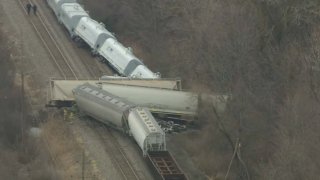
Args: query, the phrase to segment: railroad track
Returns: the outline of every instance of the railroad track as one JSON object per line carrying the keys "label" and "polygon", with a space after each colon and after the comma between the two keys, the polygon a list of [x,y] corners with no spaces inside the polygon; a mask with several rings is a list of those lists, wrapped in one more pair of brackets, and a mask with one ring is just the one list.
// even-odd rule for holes
{"label": "railroad track", "polygon": [[[33,12],[30,12],[29,18],[29,22],[31,23],[37,34],[41,40],[46,49],[49,53],[51,58],[55,63],[62,76],[66,79],[78,79],[76,74],[68,62],[68,60],[62,52],[56,41],[50,32],[42,16],[39,12],[37,12],[37,16],[33,15]],[[18,1],[26,16],[28,16],[26,8],[27,3],[36,4],[31,0],[18,0]]]}
{"label": "railroad track", "polygon": [[[46,0],[41,0],[43,1],[36,1],[36,3],[39,8],[40,13],[42,13],[42,18],[45,23],[48,24],[52,21],[53,21],[57,22],[58,20],[56,16],[53,12],[51,8],[49,6]],[[79,59],[76,60],[79,60],[85,65],[86,69],[89,73],[90,74],[90,78],[96,78],[100,76],[97,72],[93,70],[92,65],[90,65],[86,59],[85,59],[80,55]],[[67,38],[68,37],[70,36],[68,31],[65,29],[63,25],[59,24],[61,28],[62,26],[63,28],[63,33],[67,34]],[[56,36],[54,37],[58,37],[58,36],[53,30],[52,34]],[[49,12],[50,15],[49,14],[48,16],[48,10]],[[51,15],[52,17],[48,17]]]}
{"label": "railroad track", "polygon": [[[46,17],[37,11],[37,16],[33,16],[33,12],[30,12],[29,21],[32,25],[37,34],[41,40],[46,49],[50,55],[51,59],[53,60],[61,74],[65,79],[74,79],[79,80],[76,74],[68,62],[68,60],[63,53],[58,44],[51,33],[46,23]],[[130,163],[124,152],[108,127],[99,123],[99,125],[93,125],[98,135],[102,140],[106,146],[106,150],[111,156],[112,161],[123,177],[123,179],[130,180],[138,180],[140,179],[132,165]],[[23,10],[26,16],[28,16],[26,8],[27,3],[35,4],[39,7],[37,3],[35,3],[31,0],[18,0],[19,4]],[[50,152],[51,157],[54,164],[57,165],[57,161],[53,154]],[[94,72],[90,71],[91,76],[96,76]],[[50,150],[50,148],[47,142],[48,139],[46,138],[46,144]]]}
{"label": "railroad track", "polygon": [[[29,21],[33,27],[41,41],[50,55],[50,57],[54,62],[62,76],[66,79],[79,79],[68,62],[67,58],[63,54],[56,41],[51,34],[47,26],[42,19],[42,15],[38,13],[37,16],[31,15],[32,11],[30,14]],[[36,105],[32,104],[31,99],[32,99],[30,93],[24,93],[24,97],[31,109],[33,120],[33,125],[43,127],[43,122],[38,117],[33,110],[34,110]],[[52,151],[49,143],[49,138],[46,132],[43,132],[43,139],[42,140],[45,145],[50,157],[53,166],[58,167],[58,164],[61,164]],[[27,3],[35,4],[30,0],[17,0],[25,15],[28,16],[26,8]],[[57,171],[56,174],[60,174]]]}
{"label": "railroad track", "polygon": [[[39,12],[42,15],[41,18],[44,22],[46,24],[51,24],[52,21],[58,21],[57,18],[50,7],[49,6],[46,0],[41,0],[43,1],[35,1],[34,3],[38,6]],[[77,52],[80,53],[80,54],[77,60],[79,60],[85,65],[86,69],[90,75],[89,77],[95,79],[96,79],[100,77],[102,73],[100,73],[99,66],[98,68],[95,61],[98,61],[97,57],[96,59],[95,57],[94,62],[91,58],[89,62],[88,59],[82,56],[82,55],[87,54],[87,50],[86,53],[81,52]],[[63,25],[59,24],[61,28],[62,27],[63,27],[63,31],[66,35],[68,37],[70,36],[68,31],[65,29]],[[53,37],[58,37],[54,30],[52,31]],[[49,10],[49,15],[48,13]]]}
{"label": "railroad track", "polygon": [[109,127],[98,122],[92,122],[92,119],[87,122],[93,127],[104,143],[106,147],[105,151],[109,152],[107,153],[112,155],[111,157],[112,161],[123,177],[124,179],[129,180],[138,180],[140,179],[135,170],[126,156],[125,153],[113,135]]}

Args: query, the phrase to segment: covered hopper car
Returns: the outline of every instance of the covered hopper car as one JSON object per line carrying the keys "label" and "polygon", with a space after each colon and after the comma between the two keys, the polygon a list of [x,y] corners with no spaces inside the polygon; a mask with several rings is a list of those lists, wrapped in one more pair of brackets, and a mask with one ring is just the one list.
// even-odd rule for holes
{"label": "covered hopper car", "polygon": [[77,105],[81,111],[96,119],[105,124],[111,125],[115,128],[123,131],[133,137],[143,152],[143,155],[146,156],[148,152],[155,151],[162,151],[166,150],[165,134],[147,108],[137,107],[133,104],[97,87],[87,83],[77,87],[73,91],[76,101]]}
{"label": "covered hopper car", "polygon": [[61,7],[58,18],[59,22],[63,24],[66,28],[70,34],[72,38],[76,37],[77,36],[74,31],[78,24],[81,18],[85,17],[89,17],[89,16],[85,10],[77,3],[63,3]]}
{"label": "covered hopper car", "polygon": [[137,106],[130,102],[112,94],[96,86],[86,83],[79,86],[73,90],[77,105],[81,111],[105,124],[109,125],[132,136],[142,151],[145,158],[153,171],[155,178],[161,180],[186,180],[188,179],[169,152],[166,149],[165,134],[151,114],[147,109]]}
{"label": "covered hopper car", "polygon": [[131,49],[123,46],[115,37],[112,33],[107,30],[103,24],[92,19],[76,0],[47,0],[48,5],[53,11],[57,17],[58,21],[64,25],[68,31],[73,40],[77,42],[84,42],[90,47],[92,55],[98,55],[103,61],[108,62],[111,66],[115,70],[122,76],[141,79],[143,78],[156,79],[160,78],[160,73],[154,73],[145,66],[140,59],[139,59],[132,53]]}
{"label": "covered hopper car", "polygon": [[50,7],[58,18],[60,16],[60,12],[62,4],[67,3],[76,3],[76,0],[47,0],[47,2]]}

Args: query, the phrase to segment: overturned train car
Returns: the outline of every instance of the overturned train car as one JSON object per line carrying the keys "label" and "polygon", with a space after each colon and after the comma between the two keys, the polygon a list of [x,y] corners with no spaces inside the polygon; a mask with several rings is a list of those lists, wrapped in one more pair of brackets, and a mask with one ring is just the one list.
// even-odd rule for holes
{"label": "overturned train car", "polygon": [[148,151],[162,151],[166,150],[165,134],[157,123],[153,116],[151,114],[148,109],[134,106],[130,101],[126,101],[103,90],[95,86],[91,85],[87,83],[79,86],[73,90],[77,105],[81,111],[98,120],[105,124],[107,124],[132,136],[135,140],[143,152],[143,155],[146,156]]}
{"label": "overturned train car", "polygon": [[166,149],[166,143],[165,134],[156,121],[148,109],[137,106],[130,102],[112,94],[96,86],[86,83],[77,87],[73,91],[77,105],[81,111],[105,124],[106,124],[124,132],[132,136],[142,151],[154,174],[156,179],[167,180],[184,180],[188,179],[182,171],[172,156]]}

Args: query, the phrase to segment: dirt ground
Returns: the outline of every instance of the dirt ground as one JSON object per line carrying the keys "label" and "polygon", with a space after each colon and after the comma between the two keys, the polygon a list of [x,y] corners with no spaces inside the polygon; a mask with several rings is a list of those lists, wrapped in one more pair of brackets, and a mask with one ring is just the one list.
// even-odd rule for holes
{"label": "dirt ground", "polygon": [[[46,97],[38,95],[44,93],[31,83],[33,77],[37,76],[40,80],[43,76],[39,75],[45,72],[52,75],[56,75],[52,69],[44,69],[38,67],[50,65],[50,62],[43,61],[43,59],[48,59],[44,50],[40,47],[35,47],[36,43],[39,43],[31,28],[20,28],[26,26],[25,20],[17,5],[15,1],[1,1],[0,6],[0,71],[1,75],[0,92],[0,107],[1,111],[0,126],[0,169],[1,179],[28,179],[32,180],[36,179],[61,179],[60,174],[55,167],[49,150],[45,143],[43,137],[38,133],[41,131],[38,127],[39,123],[36,123],[36,119],[40,114],[35,112],[42,108],[38,103]],[[34,95],[34,99],[23,98],[22,84],[21,77],[22,72],[25,74],[24,89],[25,96]],[[37,72],[34,71],[37,67],[44,70]],[[38,49],[36,54],[33,49]],[[32,86],[33,91],[29,91]],[[30,107],[32,103],[35,107]],[[33,64],[36,60],[38,62]]]}
{"label": "dirt ground", "polygon": [[[30,114],[30,107],[27,102],[24,101],[22,97],[21,83],[20,79],[21,77],[14,65],[12,56],[16,53],[16,49],[11,47],[8,39],[3,31],[0,31],[0,75],[1,79],[0,84],[0,110],[1,114],[0,123],[0,169],[1,179],[31,179],[29,180],[38,179],[59,179],[58,173],[55,170],[50,159],[48,152],[41,142],[41,137],[32,135],[30,129],[33,122],[33,118]],[[2,28],[3,22],[0,20]]]}

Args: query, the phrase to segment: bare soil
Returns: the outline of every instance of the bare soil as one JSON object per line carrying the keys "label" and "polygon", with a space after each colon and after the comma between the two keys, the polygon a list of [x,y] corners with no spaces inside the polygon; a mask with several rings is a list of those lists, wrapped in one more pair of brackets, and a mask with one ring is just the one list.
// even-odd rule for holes
{"label": "bare soil", "polygon": [[31,114],[30,107],[24,98],[23,98],[21,85],[20,74],[15,72],[18,70],[14,67],[12,55],[17,51],[11,47],[5,33],[1,29],[0,34],[0,78],[1,76],[0,85],[0,110],[1,114],[0,123],[0,169],[1,179],[13,179],[11,180],[20,179],[32,180],[49,179],[59,179],[58,173],[55,170],[49,157],[50,157],[46,148],[41,142],[41,138],[30,134],[30,129],[34,119]]}

